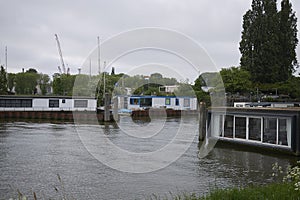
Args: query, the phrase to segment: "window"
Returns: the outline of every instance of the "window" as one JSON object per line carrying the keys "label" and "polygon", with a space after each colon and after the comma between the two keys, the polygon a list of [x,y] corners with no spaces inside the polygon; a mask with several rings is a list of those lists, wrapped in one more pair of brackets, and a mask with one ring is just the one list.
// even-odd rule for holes
{"label": "window", "polygon": [[190,107],[190,99],[184,99],[184,107]]}
{"label": "window", "polygon": [[49,99],[49,108],[58,108],[59,106],[59,100],[53,99]]}
{"label": "window", "polygon": [[133,105],[139,105],[139,99],[135,98],[130,98],[130,104]]}
{"label": "window", "polygon": [[276,144],[277,128],[277,119],[275,118],[264,118],[264,125],[263,138],[263,142],[274,144]]}
{"label": "window", "polygon": [[288,130],[287,132],[287,120],[285,119],[281,119],[277,120],[279,121],[279,128],[278,132],[279,130],[278,137],[278,144],[281,145],[286,145],[286,146],[288,145],[287,134]]}
{"label": "window", "polygon": [[166,98],[165,101],[165,105],[170,105],[171,103],[171,99],[170,98]]}
{"label": "window", "polygon": [[235,117],[235,138],[247,139],[246,138],[246,117]]}
{"label": "window", "polygon": [[141,98],[140,101],[140,106],[143,107],[151,107],[152,105],[152,98]]}
{"label": "window", "polygon": [[23,107],[32,107],[32,99],[1,99],[0,102],[0,107],[12,107],[16,108]]}
{"label": "window", "polygon": [[178,106],[179,106],[179,99],[177,97],[175,100],[175,105]]}
{"label": "window", "polygon": [[227,137],[232,138],[233,136],[233,116],[227,115],[225,116],[224,129],[224,137]]}
{"label": "window", "polygon": [[74,107],[77,108],[87,108],[88,104],[88,100],[74,100]]}
{"label": "window", "polygon": [[249,139],[252,140],[261,141],[261,118],[249,118]]}
{"label": "window", "polygon": [[64,99],[62,99],[62,103],[65,103],[67,101]]}

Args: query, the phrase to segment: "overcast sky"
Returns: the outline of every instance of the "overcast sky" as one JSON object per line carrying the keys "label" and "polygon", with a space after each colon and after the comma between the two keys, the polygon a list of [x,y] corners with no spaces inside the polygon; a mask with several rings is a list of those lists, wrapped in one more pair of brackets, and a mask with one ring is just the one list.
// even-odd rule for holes
{"label": "overcast sky", "polygon": [[[238,49],[241,36],[242,18],[244,14],[250,7],[252,0],[135,0],[116,0],[62,1],[56,0],[49,1],[33,0],[19,1],[13,0],[7,1],[1,0],[0,5],[0,63],[5,64],[5,45],[8,49],[8,72],[20,72],[23,68],[27,69],[32,67],[43,73],[52,74],[58,72],[57,66],[61,65],[54,34],[58,34],[60,41],[65,62],[70,68],[72,73],[77,73],[77,69],[81,66],[89,55],[97,46],[97,35],[103,41],[118,33],[137,28],[146,27],[157,27],[171,29],[186,34],[198,42],[208,53],[218,68],[233,66],[239,65],[240,54]],[[291,0],[295,12],[300,11],[300,0]],[[116,66],[116,73],[124,71]],[[300,54],[298,46],[297,54]],[[300,25],[298,19],[298,30]]]}

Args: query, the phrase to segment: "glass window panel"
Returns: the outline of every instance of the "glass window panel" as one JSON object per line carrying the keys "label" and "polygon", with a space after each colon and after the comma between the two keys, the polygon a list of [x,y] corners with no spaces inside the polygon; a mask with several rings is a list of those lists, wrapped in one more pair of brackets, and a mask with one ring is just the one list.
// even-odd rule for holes
{"label": "glass window panel", "polygon": [[190,107],[190,99],[184,99],[184,107]]}
{"label": "glass window panel", "polygon": [[227,115],[225,116],[224,129],[224,137],[227,137],[232,138],[233,136],[233,116]]}
{"label": "glass window panel", "polygon": [[165,105],[170,105],[171,100],[169,99],[171,98],[166,98],[165,101]]}
{"label": "glass window panel", "polygon": [[264,118],[264,129],[263,138],[263,142],[272,144],[276,144],[277,128],[277,119],[275,118]]}
{"label": "glass window panel", "polygon": [[254,140],[261,141],[261,119],[259,118],[249,118],[249,138],[250,140]]}
{"label": "glass window panel", "polygon": [[86,108],[88,103],[87,100],[74,100],[74,107],[77,108],[81,108],[79,107]]}
{"label": "glass window panel", "polygon": [[287,120],[285,119],[279,119],[279,127],[278,144],[281,145],[286,145],[286,146],[288,145],[287,138]]}
{"label": "glass window panel", "polygon": [[58,108],[59,106],[59,100],[51,100],[50,98],[49,103],[49,107],[52,108]]}
{"label": "glass window panel", "polygon": [[244,117],[235,117],[235,138],[247,139],[246,138],[246,118]]}

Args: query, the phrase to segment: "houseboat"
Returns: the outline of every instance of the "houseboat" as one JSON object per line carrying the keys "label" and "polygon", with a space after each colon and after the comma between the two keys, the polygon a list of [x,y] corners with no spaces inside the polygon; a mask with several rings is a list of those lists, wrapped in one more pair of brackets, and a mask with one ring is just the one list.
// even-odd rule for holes
{"label": "houseboat", "polygon": [[263,147],[275,150],[289,152],[300,157],[300,108],[295,107],[285,108],[238,108],[230,107],[228,108],[213,108],[208,111],[207,130],[207,136],[217,138],[219,141],[233,143],[238,143],[255,147]]}
{"label": "houseboat", "polygon": [[183,110],[181,111],[189,110],[193,111],[197,110],[197,98],[195,97],[186,97],[166,96],[118,96],[118,108],[120,109],[139,110],[143,110],[149,108],[155,108],[159,109],[160,108],[178,110]]}
{"label": "houseboat", "polygon": [[50,96],[9,96],[3,95],[5,96],[0,96],[0,111],[96,111],[97,103],[95,98],[86,97],[82,97]]}

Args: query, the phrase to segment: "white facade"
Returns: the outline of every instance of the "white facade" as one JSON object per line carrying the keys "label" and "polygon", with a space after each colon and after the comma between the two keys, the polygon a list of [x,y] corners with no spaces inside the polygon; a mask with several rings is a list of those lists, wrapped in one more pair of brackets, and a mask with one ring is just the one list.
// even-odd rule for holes
{"label": "white facade", "polygon": [[178,97],[158,96],[129,96],[128,98],[127,96],[127,101],[126,106],[124,106],[125,104],[124,103],[120,103],[124,97],[119,97],[119,107],[120,109],[124,108],[134,110],[141,110],[147,108],[162,108],[178,110],[197,110],[197,98],[191,97]]}
{"label": "white facade", "polygon": [[96,111],[97,105],[97,101],[96,99],[86,98],[77,98],[71,99],[73,98],[55,97],[25,97],[8,96],[4,97],[0,97],[0,110],[4,110],[11,111],[13,110],[18,111],[32,111],[30,110],[39,111]]}

